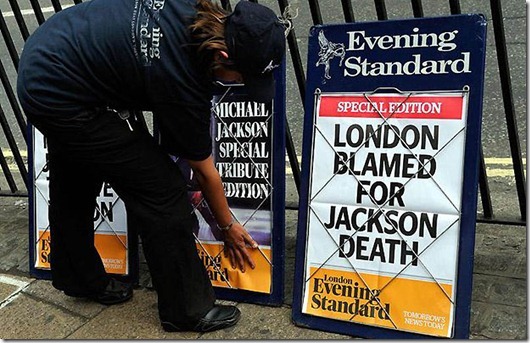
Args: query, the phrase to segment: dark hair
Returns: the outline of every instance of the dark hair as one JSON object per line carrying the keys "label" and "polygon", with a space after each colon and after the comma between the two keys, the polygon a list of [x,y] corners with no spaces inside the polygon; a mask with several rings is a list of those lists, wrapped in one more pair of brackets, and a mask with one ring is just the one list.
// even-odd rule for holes
{"label": "dark hair", "polygon": [[225,31],[224,18],[229,14],[221,6],[209,0],[197,0],[197,15],[192,23],[189,27],[192,37],[197,43],[197,54],[202,63],[209,66],[211,71],[225,64],[217,61],[212,57],[216,50],[228,51],[225,41]]}

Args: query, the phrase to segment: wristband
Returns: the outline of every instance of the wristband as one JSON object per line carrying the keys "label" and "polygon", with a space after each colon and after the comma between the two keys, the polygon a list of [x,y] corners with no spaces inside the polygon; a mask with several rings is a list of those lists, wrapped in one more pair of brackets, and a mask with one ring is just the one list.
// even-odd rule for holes
{"label": "wristband", "polygon": [[222,231],[226,232],[227,231],[231,228],[234,223],[234,222],[233,218],[230,223],[228,225],[224,226],[219,226],[218,224],[218,228]]}

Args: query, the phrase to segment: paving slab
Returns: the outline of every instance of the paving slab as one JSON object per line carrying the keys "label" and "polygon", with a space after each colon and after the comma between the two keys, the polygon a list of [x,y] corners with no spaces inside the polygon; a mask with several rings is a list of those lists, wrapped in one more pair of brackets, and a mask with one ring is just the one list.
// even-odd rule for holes
{"label": "paving slab", "polygon": [[9,297],[19,289],[19,287],[9,284],[4,283],[0,281],[0,304],[2,303]]}
{"label": "paving slab", "polygon": [[526,307],[527,293],[527,283],[525,279],[519,279],[515,278],[491,276],[492,275],[475,274],[473,277],[473,301],[480,301],[495,304],[499,304],[513,306]]}
{"label": "paving slab", "polygon": [[482,249],[494,249],[500,252],[518,254],[526,254],[526,242],[525,227],[521,226],[513,226],[507,225],[500,227],[498,225],[479,223],[476,228],[476,241],[480,244],[475,244]]}
{"label": "paving slab", "polygon": [[15,299],[0,309],[0,316],[1,320],[0,331],[0,338],[5,339],[62,339],[68,336],[87,321],[85,318],[73,314],[41,300],[32,298],[28,295],[20,293]]}
{"label": "paving slab", "polygon": [[524,272],[523,266],[526,266],[526,256],[519,256],[512,254],[501,253],[498,249],[489,249],[486,248],[475,251],[474,264],[474,273],[501,276],[509,277],[520,276],[520,274]]}
{"label": "paving slab", "polygon": [[298,211],[288,210],[285,214],[286,227],[285,228],[285,243],[284,266],[284,303],[288,305],[292,305],[293,293],[294,273],[295,269],[296,241],[298,218]]}
{"label": "paving slab", "polygon": [[527,339],[527,319],[526,308],[522,307],[502,305],[492,305],[491,303],[477,302],[473,302],[471,308],[471,324],[470,328],[471,334],[471,338],[480,339],[492,339],[496,340],[503,339]]}
{"label": "paving slab", "polygon": [[526,279],[527,275],[527,255],[526,246],[527,242],[525,228],[520,226],[501,226],[481,223],[477,224],[476,235],[474,265],[474,273],[508,277],[513,277],[521,279]]}
{"label": "paving slab", "polygon": [[6,198],[0,197],[0,272],[10,271],[18,273],[27,273],[29,270],[28,248],[29,250],[28,237],[28,227],[29,223],[28,219],[27,198]]}
{"label": "paving slab", "polygon": [[25,293],[70,311],[86,318],[92,318],[94,317],[106,308],[106,306],[86,299],[75,298],[66,296],[63,292],[56,289],[51,285],[51,281],[43,280],[37,280],[24,290]]}
{"label": "paving slab", "polygon": [[6,303],[10,301],[10,298],[14,296],[25,288],[35,280],[24,277],[16,276],[5,274],[0,274],[0,308],[6,305]]}
{"label": "paving slab", "polygon": [[503,278],[490,277],[489,281],[492,285],[491,292],[487,300],[494,306],[497,304],[526,308],[527,304],[527,279]]}
{"label": "paving slab", "polygon": [[491,322],[487,329],[482,332],[482,335],[494,339],[527,339],[527,314],[526,308],[512,306],[500,305],[493,306],[489,303],[489,309],[492,313]]}
{"label": "paving slab", "polygon": [[471,307],[470,324],[470,338],[478,339],[482,339],[487,338],[481,335],[487,328],[491,319],[491,312],[488,311],[488,305],[485,303],[476,301],[472,301]]}
{"label": "paving slab", "polygon": [[67,339],[118,339],[122,340],[137,339],[197,339],[200,334],[187,332],[179,333],[168,333],[162,330],[158,316],[156,298],[156,292],[143,289],[141,290],[135,290],[132,300],[122,304],[110,306],[106,308],[99,314],[78,330],[68,336]]}
{"label": "paving slab", "polygon": [[351,337],[343,335],[308,329],[295,326],[291,320],[291,308],[285,307],[269,307],[265,306],[241,303],[237,305],[241,312],[241,319],[237,325],[226,329],[210,333],[203,334],[200,338],[201,340],[220,339],[251,340],[282,340],[295,339],[299,340],[304,339],[318,340],[323,339],[337,340],[342,339],[351,339]]}

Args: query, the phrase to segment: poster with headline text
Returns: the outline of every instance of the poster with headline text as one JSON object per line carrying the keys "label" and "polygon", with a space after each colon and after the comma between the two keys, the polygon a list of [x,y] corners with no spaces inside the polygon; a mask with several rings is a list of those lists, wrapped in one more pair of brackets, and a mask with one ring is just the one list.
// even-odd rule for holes
{"label": "poster with headline text", "polygon": [[307,237],[302,304],[302,312],[309,315],[433,336],[451,337],[454,323],[461,202],[468,98],[466,91],[370,93],[363,92],[325,93],[316,92],[307,215]]}

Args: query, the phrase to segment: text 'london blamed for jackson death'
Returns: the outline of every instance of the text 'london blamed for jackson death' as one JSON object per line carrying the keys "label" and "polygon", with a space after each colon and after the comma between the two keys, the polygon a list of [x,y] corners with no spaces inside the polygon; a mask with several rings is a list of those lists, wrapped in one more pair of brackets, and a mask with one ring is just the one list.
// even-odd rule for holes
{"label": "text 'london blamed for jackson death'", "polygon": [[[335,124],[333,144],[336,150],[333,168],[334,174],[352,174],[360,176],[382,177],[382,180],[359,179],[355,196],[355,202],[360,205],[364,200],[377,205],[385,205],[405,207],[405,183],[395,181],[389,182],[384,178],[425,179],[432,178],[436,173],[436,162],[432,154],[394,153],[386,153],[375,150],[367,153],[365,160],[356,161],[356,152],[360,146],[368,148],[392,148],[404,143],[411,149],[418,148],[422,150],[429,149],[433,151],[439,150],[439,126],[422,125],[418,127],[414,125],[407,125],[401,128],[394,125],[377,126],[353,124],[342,130],[341,125]],[[347,258],[355,255],[355,259],[370,261],[376,260],[385,263],[398,263],[405,266],[412,259],[412,265],[416,266],[418,262],[415,257],[421,249],[417,240],[406,242],[399,237],[393,238],[371,237],[360,234],[375,232],[388,235],[399,233],[404,237],[417,238],[430,237],[434,239],[438,236],[438,213],[422,213],[392,209],[384,210],[373,208],[331,205],[329,211],[329,217],[324,223],[325,228],[351,232],[339,235],[339,244],[344,248],[340,250],[340,257]],[[352,238],[351,230],[359,232]]]}

